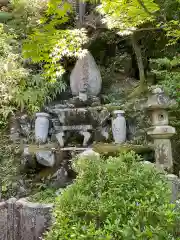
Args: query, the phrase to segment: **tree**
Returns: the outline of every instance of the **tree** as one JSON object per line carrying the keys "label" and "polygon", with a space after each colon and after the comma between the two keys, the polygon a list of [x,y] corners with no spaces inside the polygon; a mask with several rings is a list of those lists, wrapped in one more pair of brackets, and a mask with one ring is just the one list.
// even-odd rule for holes
{"label": "tree", "polygon": [[[25,42],[24,47],[24,56],[32,60],[33,63],[37,63],[42,66],[43,76],[50,82],[55,82],[59,79],[59,91],[61,91],[65,88],[65,84],[62,80],[63,73],[65,72],[65,63],[67,59],[75,59],[83,54],[83,46],[88,40],[85,29],[77,29],[77,28],[74,16],[73,5],[67,1],[57,0],[50,0],[48,3],[48,7],[42,19],[41,19],[39,27],[35,28],[34,31]],[[115,29],[119,35],[128,35],[131,39],[139,70],[140,82],[140,93],[146,89],[147,85],[140,42],[141,38],[139,33],[143,33],[160,30],[165,31],[165,32],[171,43],[173,43],[179,39],[179,15],[178,11],[180,8],[178,0],[172,0],[171,3],[167,0],[166,1],[142,0],[129,0],[131,1],[120,0],[116,1],[104,0],[97,1],[89,0],[91,2],[98,2],[97,10],[103,17],[102,21],[106,24],[109,29]]]}
{"label": "tree", "polygon": [[[180,2],[177,0],[170,1],[168,0],[164,1],[144,0],[133,0],[127,1],[121,0],[115,1],[105,0],[101,0],[99,5],[97,9],[99,13],[103,15],[103,22],[106,23],[108,28],[112,29],[116,29],[118,34],[123,35],[129,35],[131,38],[138,65],[140,78],[140,85],[141,89],[146,83],[143,60],[141,52],[141,48],[138,42],[139,41],[138,36],[138,32],[155,31],[161,29],[166,32],[166,33],[169,38],[170,43],[174,43],[178,40],[180,36],[179,21],[180,17],[179,16]],[[142,27],[145,25],[146,23],[146,27]]]}

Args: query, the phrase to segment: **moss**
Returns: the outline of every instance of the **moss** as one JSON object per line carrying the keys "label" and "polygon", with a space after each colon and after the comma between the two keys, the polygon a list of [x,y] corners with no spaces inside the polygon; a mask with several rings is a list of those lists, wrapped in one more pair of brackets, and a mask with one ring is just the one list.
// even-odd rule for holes
{"label": "moss", "polygon": [[134,89],[131,93],[129,93],[128,97],[129,99],[133,99],[138,97],[138,98],[142,96],[147,95],[148,91],[148,89],[147,85],[140,85]]}
{"label": "moss", "polygon": [[39,191],[39,192],[29,197],[28,196],[28,201],[33,202],[43,203],[47,204],[50,203],[54,203],[57,196],[56,194],[56,190],[52,188],[47,188],[47,189]]}
{"label": "moss", "polygon": [[95,151],[101,154],[117,153],[127,151],[125,152],[133,151],[139,154],[148,153],[152,152],[154,150],[152,146],[133,145],[129,144],[108,144],[98,143],[100,144],[95,144],[93,147],[94,151]]}
{"label": "moss", "polygon": [[56,148],[57,145],[53,143],[54,144],[45,144],[38,146],[35,144],[30,144],[28,147],[28,149],[29,153],[34,154],[40,151],[49,151],[55,148]]}

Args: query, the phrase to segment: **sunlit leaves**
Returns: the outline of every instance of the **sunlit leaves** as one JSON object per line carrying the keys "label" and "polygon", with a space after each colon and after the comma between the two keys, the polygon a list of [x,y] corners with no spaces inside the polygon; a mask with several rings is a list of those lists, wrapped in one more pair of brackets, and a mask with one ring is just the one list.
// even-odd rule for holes
{"label": "sunlit leaves", "polygon": [[141,1],[136,0],[126,1],[122,0],[114,1],[101,0],[101,3],[99,7],[98,6],[98,10],[103,16],[104,14],[104,22],[107,23],[108,27],[111,28],[116,28],[123,31],[128,29],[130,28],[137,27],[145,22],[149,22],[154,20],[155,18],[154,13],[155,13],[159,10],[159,6],[152,0],[147,0],[143,1],[144,6],[149,10],[147,11],[153,14],[151,14],[147,13],[139,2]]}
{"label": "sunlit leaves", "polygon": [[119,34],[124,35],[128,35],[135,31],[139,27],[143,24],[152,22],[155,28],[162,28],[165,32],[169,40],[169,44],[174,44],[179,40],[180,36],[180,14],[179,16],[180,9],[180,5],[179,1],[175,0],[170,1],[166,0],[165,1],[157,0],[159,1],[149,0],[118,0],[114,1],[106,0],[101,0],[99,5],[97,9],[103,16],[103,22],[107,24],[110,29],[114,28],[118,30]]}
{"label": "sunlit leaves", "polygon": [[[63,63],[65,58],[74,58],[79,56],[82,51],[82,47],[87,41],[86,31],[83,29],[71,29],[69,28],[65,29],[61,29],[60,25],[68,23],[69,19],[70,13],[72,13],[72,5],[65,1],[55,0],[50,0],[48,4],[48,8],[45,16],[42,20],[43,23],[46,23],[48,19],[48,16],[52,16],[52,19],[46,24],[40,26],[40,28],[36,29],[32,35],[25,41],[23,51],[24,49],[24,56],[31,59],[35,63],[42,63],[44,71],[43,75],[47,80],[51,82],[55,82],[60,79],[65,71]],[[62,91],[65,86],[62,82],[62,87],[59,83],[59,90]],[[59,26],[59,29],[56,27]]]}

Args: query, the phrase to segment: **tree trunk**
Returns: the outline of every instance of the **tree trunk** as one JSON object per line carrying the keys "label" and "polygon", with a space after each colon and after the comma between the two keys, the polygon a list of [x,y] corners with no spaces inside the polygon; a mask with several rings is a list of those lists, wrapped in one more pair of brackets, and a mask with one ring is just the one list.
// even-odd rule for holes
{"label": "tree trunk", "polygon": [[140,87],[144,87],[146,84],[146,80],[144,67],[143,60],[140,47],[139,46],[137,42],[137,40],[134,33],[133,35],[132,33],[132,45],[135,53],[138,66],[139,71],[140,83]]}

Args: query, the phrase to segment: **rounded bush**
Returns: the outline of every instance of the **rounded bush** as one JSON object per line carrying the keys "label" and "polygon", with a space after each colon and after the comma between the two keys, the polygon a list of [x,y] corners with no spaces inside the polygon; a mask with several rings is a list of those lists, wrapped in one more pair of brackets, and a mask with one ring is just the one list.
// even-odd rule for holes
{"label": "rounded bush", "polygon": [[56,220],[53,225],[50,231],[45,238],[47,240],[121,240],[141,240],[151,239],[155,240],[164,239],[175,239],[174,232],[177,217],[177,214],[174,209],[174,205],[170,203],[170,192],[167,184],[162,174],[157,171],[154,167],[148,164],[143,164],[138,156],[133,153],[124,153],[116,157],[111,157],[107,159],[86,159],[75,162],[75,167],[79,170],[79,174],[75,182],[65,190],[61,196],[56,199],[55,212],[55,216]]}

